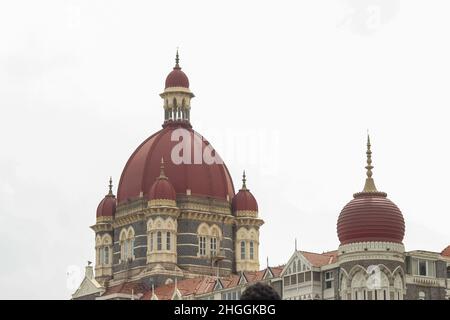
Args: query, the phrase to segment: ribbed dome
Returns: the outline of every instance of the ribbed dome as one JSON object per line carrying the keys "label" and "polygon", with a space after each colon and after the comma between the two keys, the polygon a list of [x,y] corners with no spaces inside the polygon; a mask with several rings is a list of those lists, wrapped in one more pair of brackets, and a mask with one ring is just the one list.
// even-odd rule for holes
{"label": "ribbed dome", "polygon": [[400,210],[393,202],[386,198],[385,193],[363,193],[355,194],[354,199],[349,202],[342,210],[338,219],[337,228],[338,236],[341,244],[345,244],[358,242],[375,241],[402,243],[404,235],[405,229],[404,219]]}
{"label": "ribbed dome", "polygon": [[[208,164],[202,159],[196,159],[201,163],[195,164],[197,150],[201,150],[202,153],[213,147],[189,126],[178,123],[169,123],[161,130],[152,135],[140,145],[130,157],[122,173],[118,189],[118,204],[139,198],[141,193],[148,198],[152,187],[160,172],[160,164],[162,157],[164,161],[164,171],[176,193],[187,194],[189,189],[191,195],[217,198],[231,201],[234,194],[233,182],[226,166],[223,162]],[[190,163],[183,163],[177,164],[172,161],[172,152],[181,141],[172,141],[172,135],[176,136],[180,134],[189,138],[191,142]]]}
{"label": "ribbed dome", "polygon": [[176,193],[174,188],[168,179],[165,175],[164,170],[164,164],[162,160],[161,166],[161,170],[160,175],[153,184],[150,190],[149,195],[149,200],[176,200]]}
{"label": "ribbed dome", "polygon": [[174,67],[173,71],[170,72],[165,81],[165,88],[178,87],[190,88],[189,87],[189,80],[186,74],[182,71],[180,67]]}
{"label": "ribbed dome", "polygon": [[243,185],[242,187],[237,194],[233,197],[232,204],[232,208],[233,212],[242,211],[258,211],[258,207],[257,202],[255,198],[251,192],[247,189],[246,184],[245,173],[244,171],[243,180]]}
{"label": "ribbed dome", "polygon": [[105,196],[99,204],[97,208],[97,211],[96,216],[99,217],[114,217],[116,209],[116,199],[113,193],[112,192],[112,180],[110,179],[109,189],[109,193]]}
{"label": "ribbed dome", "polygon": [[241,189],[234,197],[232,203],[233,212],[240,211],[258,211],[258,208],[257,201],[249,190],[243,190]]}
{"label": "ribbed dome", "polygon": [[362,192],[354,194],[354,199],[349,202],[342,210],[339,216],[337,224],[337,232],[341,245],[350,243],[376,241],[387,242],[402,243],[405,231],[405,225],[403,216],[400,210],[392,201],[387,198],[387,193],[377,191],[372,175],[372,157],[370,139],[368,136],[367,145],[367,167],[367,176],[364,188]]}
{"label": "ribbed dome", "polygon": [[165,89],[173,87],[178,87],[189,88],[189,80],[186,74],[182,71],[181,72],[181,68],[179,65],[179,57],[178,50],[177,50],[175,62],[176,62],[175,66],[171,72],[169,74],[166,79],[165,84]]}

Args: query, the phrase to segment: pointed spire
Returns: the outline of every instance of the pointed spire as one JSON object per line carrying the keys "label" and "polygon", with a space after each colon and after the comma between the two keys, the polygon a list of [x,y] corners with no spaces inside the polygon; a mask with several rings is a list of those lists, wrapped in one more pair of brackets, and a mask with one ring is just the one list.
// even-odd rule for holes
{"label": "pointed spire", "polygon": [[108,196],[114,196],[112,189],[113,187],[112,182],[112,178],[110,175],[109,184],[109,189]]}
{"label": "pointed spire", "polygon": [[159,179],[167,179],[167,176],[165,176],[164,167],[165,169],[164,164],[164,159],[162,156],[161,160],[160,169],[160,174]]}
{"label": "pointed spire", "polygon": [[246,183],[246,178],[245,169],[243,172],[242,184],[242,188],[240,189],[244,190],[247,190]]}
{"label": "pointed spire", "polygon": [[372,157],[371,159],[372,153],[371,148],[370,137],[368,133],[367,138],[367,149],[366,153],[367,157],[367,163],[366,167],[365,167],[367,171],[366,174],[367,176],[363,192],[378,192],[375,185],[372,175],[373,175],[372,170],[374,168],[372,165]]}
{"label": "pointed spire", "polygon": [[295,251],[296,253],[298,249],[297,248],[297,238],[295,238]]}
{"label": "pointed spire", "polygon": [[175,69],[180,69],[179,62],[179,53],[178,48],[177,46],[176,56],[175,60],[176,64],[174,68]]}

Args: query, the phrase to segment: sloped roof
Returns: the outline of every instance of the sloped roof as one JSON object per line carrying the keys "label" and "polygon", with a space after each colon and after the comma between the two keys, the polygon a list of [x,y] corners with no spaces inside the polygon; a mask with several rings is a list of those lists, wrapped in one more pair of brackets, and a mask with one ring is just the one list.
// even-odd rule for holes
{"label": "sloped roof", "polygon": [[326,265],[336,262],[337,258],[337,251],[332,251],[321,253],[322,254],[304,251],[300,251],[301,254],[310,262],[312,266],[316,267],[320,267]]}
{"label": "sloped roof", "polygon": [[450,245],[446,247],[441,253],[442,256],[446,257],[450,257]]}
{"label": "sloped roof", "polygon": [[126,282],[113,286],[107,288],[107,289],[102,296],[106,296],[108,295],[120,293],[123,294],[130,294],[128,295],[135,294],[133,295],[140,294],[145,292],[150,288],[143,283],[139,281],[135,281],[133,282]]}
{"label": "sloped roof", "polygon": [[[176,287],[182,296],[198,295],[207,293],[213,291],[216,279],[211,276],[203,276],[190,279],[185,279],[177,282],[176,286],[175,288],[175,283],[160,286],[155,288],[154,292],[159,300],[169,300],[172,298]],[[149,290],[142,296],[141,300],[151,300],[153,291]]]}

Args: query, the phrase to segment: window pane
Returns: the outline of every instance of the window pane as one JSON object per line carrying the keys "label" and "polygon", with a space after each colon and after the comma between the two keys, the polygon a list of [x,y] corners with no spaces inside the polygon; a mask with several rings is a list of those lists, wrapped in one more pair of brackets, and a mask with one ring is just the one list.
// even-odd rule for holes
{"label": "window pane", "polygon": [[214,238],[211,238],[210,248],[211,254],[211,256],[216,256],[217,248],[217,239],[213,237]]}
{"label": "window pane", "polygon": [[171,250],[171,234],[172,233],[168,232],[166,234],[166,250]]}
{"label": "window pane", "polygon": [[245,253],[246,249],[245,241],[241,241],[241,260],[244,260],[246,255]]}
{"label": "window pane", "polygon": [[431,277],[435,277],[435,265],[434,261],[427,261],[428,265],[427,270],[427,275]]}
{"label": "window pane", "polygon": [[158,251],[162,250],[162,234],[161,232],[157,232],[157,249]]}
{"label": "window pane", "polygon": [[428,275],[427,274],[427,266],[426,261],[422,260],[419,260],[419,275],[424,276]]}
{"label": "window pane", "polygon": [[104,250],[104,264],[109,264],[109,247],[105,247]]}
{"label": "window pane", "polygon": [[[252,240],[250,243],[250,259],[253,260],[254,258],[254,244]],[[294,265],[295,267],[295,264]]]}
{"label": "window pane", "polygon": [[150,243],[149,247],[150,245],[149,251],[153,251],[154,249],[154,240],[153,236],[154,238],[154,234],[152,231],[149,236],[150,236]]}

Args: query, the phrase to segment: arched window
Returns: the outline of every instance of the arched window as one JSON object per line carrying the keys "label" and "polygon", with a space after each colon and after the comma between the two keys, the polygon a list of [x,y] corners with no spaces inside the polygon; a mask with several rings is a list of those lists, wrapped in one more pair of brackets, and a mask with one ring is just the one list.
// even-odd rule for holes
{"label": "arched window", "polygon": [[[250,241],[249,246],[249,252],[250,260],[253,260],[254,258],[254,242],[252,241]],[[294,273],[296,272],[295,267],[295,262],[294,265]]]}
{"label": "arched window", "polygon": [[151,253],[154,249],[154,234],[152,231],[149,235],[150,240],[149,243],[149,250]]}
{"label": "arched window", "polygon": [[166,250],[170,251],[171,249],[171,234],[172,233],[168,232],[166,234]]}
{"label": "arched window", "polygon": [[162,234],[159,230],[157,233],[157,250],[160,251],[162,250]]}
{"label": "arched window", "polygon": [[127,260],[129,254],[128,251],[128,242],[126,239],[125,241],[122,247],[123,247],[123,260]]}
{"label": "arched window", "polygon": [[107,246],[103,248],[103,264],[109,265],[107,264],[111,263],[109,261],[109,247]]}
{"label": "arched window", "polygon": [[129,247],[130,245],[129,252],[129,257],[131,260],[134,256],[134,245],[135,241],[133,237],[132,239],[129,240]]}
{"label": "arched window", "polygon": [[212,257],[216,256],[217,252],[217,238],[213,237],[210,240],[210,253]]}
{"label": "arched window", "polygon": [[240,252],[241,260],[245,260],[246,258],[246,245],[245,241],[241,241],[240,246]]}
{"label": "arched window", "polygon": [[205,256],[206,254],[206,237],[204,236],[200,236],[199,239],[199,255],[201,256]]}

